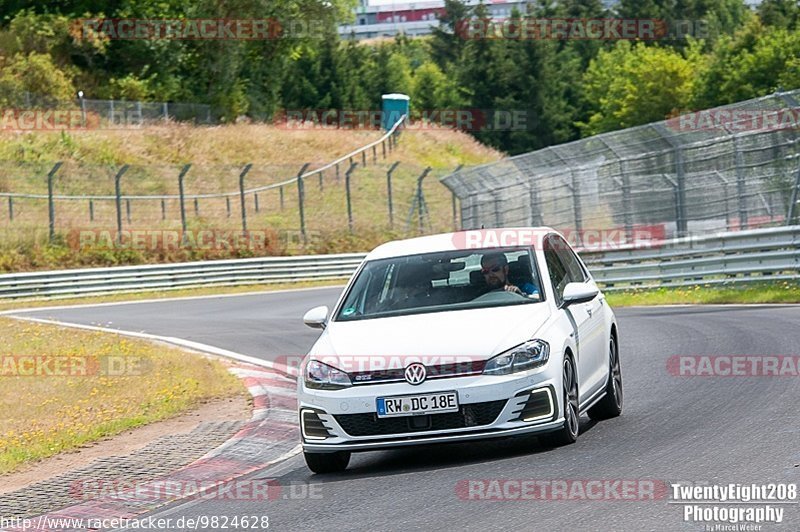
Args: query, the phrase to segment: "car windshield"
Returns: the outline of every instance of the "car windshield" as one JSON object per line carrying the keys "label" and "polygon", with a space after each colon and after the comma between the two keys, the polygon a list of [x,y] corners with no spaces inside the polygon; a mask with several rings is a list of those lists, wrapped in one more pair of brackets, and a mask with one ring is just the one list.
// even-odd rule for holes
{"label": "car windshield", "polygon": [[535,258],[527,248],[471,251],[449,251],[373,260],[364,265],[346,296],[336,316],[337,322],[420,313],[535,303],[543,300],[540,282],[536,275]]}

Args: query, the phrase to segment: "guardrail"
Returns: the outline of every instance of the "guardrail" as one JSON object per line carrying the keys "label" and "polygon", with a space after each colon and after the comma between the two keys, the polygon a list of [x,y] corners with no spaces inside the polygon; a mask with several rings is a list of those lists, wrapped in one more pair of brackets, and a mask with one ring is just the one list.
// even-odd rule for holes
{"label": "guardrail", "polygon": [[133,266],[40,272],[0,275],[0,299],[35,297],[60,298],[84,295],[120,294],[153,290],[171,290],[191,287],[283,283],[290,282],[347,279],[355,270],[366,254],[347,254],[286,257],[277,257],[193,262],[173,264]]}
{"label": "guardrail", "polygon": [[682,238],[664,241],[644,242],[622,246],[612,249],[597,250],[585,249],[580,253],[596,281],[608,291],[642,288],[694,286],[700,284],[725,284],[800,279],[800,226],[785,226],[776,228],[723,233],[707,236]]}
{"label": "guardrail", "polygon": [[[800,279],[800,225],[776,228],[727,233],[710,236],[631,244],[613,249],[583,249],[581,254],[596,280],[608,291],[643,288],[691,286],[701,284],[725,284]],[[343,280],[349,278],[367,254],[361,253],[288,257],[272,257],[171,264],[23,273],[0,275],[0,299],[39,297],[62,298],[84,295],[119,294],[152,290],[171,290],[191,287],[281,283],[317,280]]]}

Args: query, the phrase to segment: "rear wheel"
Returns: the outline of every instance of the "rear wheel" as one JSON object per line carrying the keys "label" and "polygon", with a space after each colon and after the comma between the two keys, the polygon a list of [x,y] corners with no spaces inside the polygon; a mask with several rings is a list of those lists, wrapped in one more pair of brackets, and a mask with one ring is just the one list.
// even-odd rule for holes
{"label": "rear wheel", "polygon": [[314,453],[304,452],[304,458],[309,469],[313,472],[318,474],[322,474],[340,472],[344,471],[347,467],[350,461],[351,453],[346,451],[339,451],[331,453]]}
{"label": "rear wheel", "polygon": [[622,376],[618,350],[616,339],[612,336],[609,342],[609,378],[606,387],[606,396],[588,411],[590,418],[598,421],[612,418],[620,415],[623,407],[623,395]]}
{"label": "rear wheel", "polygon": [[562,381],[564,412],[564,424],[560,429],[545,436],[546,443],[556,446],[560,446],[572,444],[577,440],[579,432],[579,412],[577,375],[575,369],[574,363],[569,356],[564,356],[564,363]]}

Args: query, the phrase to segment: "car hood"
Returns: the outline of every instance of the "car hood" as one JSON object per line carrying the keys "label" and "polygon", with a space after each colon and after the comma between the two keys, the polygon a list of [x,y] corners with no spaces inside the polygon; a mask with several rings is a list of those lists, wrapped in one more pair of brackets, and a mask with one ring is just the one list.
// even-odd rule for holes
{"label": "car hood", "polygon": [[353,321],[341,321],[331,322],[311,351],[311,356],[326,357],[417,357],[469,357],[473,360],[484,360],[531,339],[550,316],[549,306],[544,302],[538,303],[453,311],[437,312]]}

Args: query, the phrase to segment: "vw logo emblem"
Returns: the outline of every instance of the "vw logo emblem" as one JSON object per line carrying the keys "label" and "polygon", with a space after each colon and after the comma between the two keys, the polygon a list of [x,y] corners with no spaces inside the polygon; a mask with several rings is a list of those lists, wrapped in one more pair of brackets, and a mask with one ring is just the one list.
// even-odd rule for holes
{"label": "vw logo emblem", "polygon": [[426,369],[424,365],[420,363],[412,363],[405,369],[404,376],[406,380],[409,384],[416,385],[420,384],[425,381],[427,374]]}

